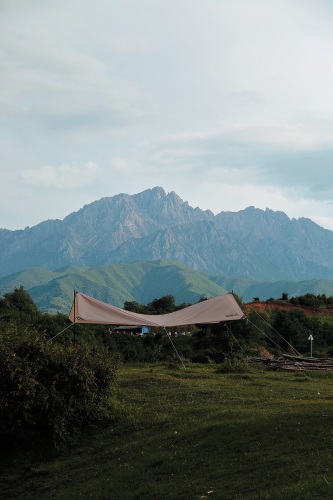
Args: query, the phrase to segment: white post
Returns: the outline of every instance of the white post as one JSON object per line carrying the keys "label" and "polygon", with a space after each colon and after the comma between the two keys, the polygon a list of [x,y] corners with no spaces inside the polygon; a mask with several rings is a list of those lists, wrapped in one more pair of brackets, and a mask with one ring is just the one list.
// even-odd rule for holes
{"label": "white post", "polygon": [[313,342],[314,338],[313,338],[312,334],[311,334],[308,339],[309,341],[310,339],[310,356],[312,359],[312,350]]}

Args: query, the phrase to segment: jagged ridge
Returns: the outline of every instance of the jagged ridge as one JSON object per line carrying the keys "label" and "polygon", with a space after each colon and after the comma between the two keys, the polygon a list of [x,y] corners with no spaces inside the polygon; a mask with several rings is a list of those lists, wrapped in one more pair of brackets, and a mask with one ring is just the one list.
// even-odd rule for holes
{"label": "jagged ridge", "polygon": [[212,274],[262,281],[326,279],[333,279],[333,263],[332,258],[333,232],[324,229],[307,219],[289,219],[285,213],[251,207],[239,212],[225,212],[215,215],[211,212],[191,207],[173,192],[167,194],[160,186],[135,195],[121,194],[96,201],[69,215],[63,220],[46,221],[36,226],[17,231],[0,230],[0,277],[32,267],[40,267],[51,270],[70,265],[90,267],[100,265],[164,259],[182,262],[196,270]]}

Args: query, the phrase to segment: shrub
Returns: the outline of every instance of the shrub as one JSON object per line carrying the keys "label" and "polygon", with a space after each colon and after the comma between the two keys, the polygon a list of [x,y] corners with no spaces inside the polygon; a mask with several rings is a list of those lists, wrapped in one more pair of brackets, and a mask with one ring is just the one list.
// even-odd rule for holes
{"label": "shrub", "polygon": [[110,398],[110,390],[115,382],[116,366],[105,349],[76,345],[65,346],[50,342],[31,328],[8,325],[0,327],[0,438],[8,443],[29,444],[32,440],[52,442],[56,445],[69,439],[77,429],[90,425],[102,424],[110,420],[113,414]]}

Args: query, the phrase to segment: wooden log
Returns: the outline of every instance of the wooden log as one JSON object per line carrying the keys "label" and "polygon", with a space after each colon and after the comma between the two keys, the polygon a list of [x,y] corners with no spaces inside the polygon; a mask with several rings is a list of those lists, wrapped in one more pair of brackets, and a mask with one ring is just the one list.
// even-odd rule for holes
{"label": "wooden log", "polygon": [[258,358],[249,358],[248,361],[252,363],[259,363],[264,364],[268,366],[273,369],[279,370],[302,371],[333,371],[333,359],[317,358],[303,358],[299,356],[295,357],[288,355],[283,355],[283,357],[278,359]]}

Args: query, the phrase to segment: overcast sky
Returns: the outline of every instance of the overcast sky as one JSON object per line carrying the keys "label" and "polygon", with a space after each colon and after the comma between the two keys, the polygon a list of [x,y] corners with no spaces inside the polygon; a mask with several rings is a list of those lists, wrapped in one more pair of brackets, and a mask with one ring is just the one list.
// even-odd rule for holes
{"label": "overcast sky", "polygon": [[175,192],[192,206],[214,211],[238,211],[250,206],[283,211],[291,218],[308,217],[324,227],[333,228],[333,0],[0,0],[0,228],[20,229],[48,219],[59,219],[98,199],[122,193],[134,194],[156,186]]}

